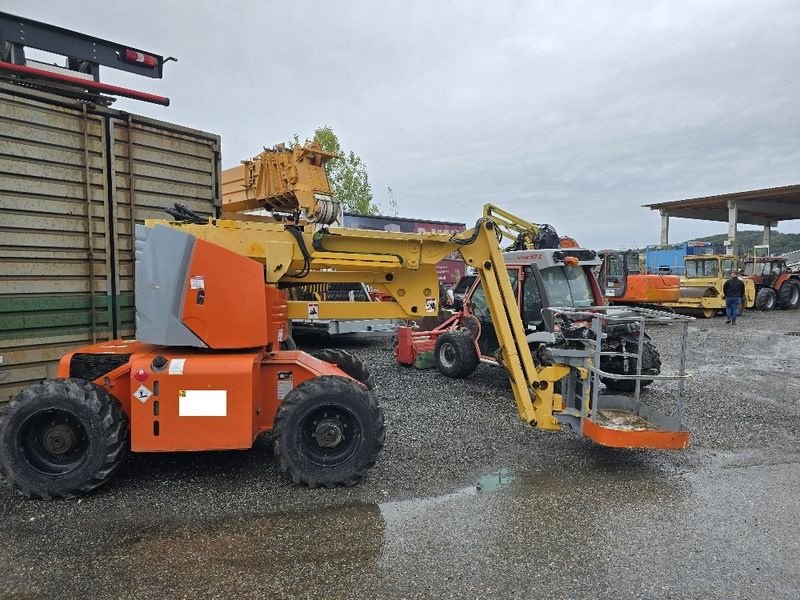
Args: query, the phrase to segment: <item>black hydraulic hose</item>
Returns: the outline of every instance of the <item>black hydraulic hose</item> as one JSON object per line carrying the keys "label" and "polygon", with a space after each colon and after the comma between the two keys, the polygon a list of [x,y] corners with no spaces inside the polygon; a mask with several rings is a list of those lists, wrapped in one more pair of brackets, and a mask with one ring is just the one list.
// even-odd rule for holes
{"label": "black hydraulic hose", "polygon": [[207,224],[208,220],[202,217],[183,204],[175,203],[173,208],[166,208],[165,211],[177,221],[186,222],[193,224]]}
{"label": "black hydraulic hose", "polygon": [[304,262],[303,268],[298,272],[290,276],[300,278],[306,277],[309,273],[311,268],[311,256],[308,250],[300,227],[293,225],[286,225],[285,228],[295,239],[300,249],[303,256]]}

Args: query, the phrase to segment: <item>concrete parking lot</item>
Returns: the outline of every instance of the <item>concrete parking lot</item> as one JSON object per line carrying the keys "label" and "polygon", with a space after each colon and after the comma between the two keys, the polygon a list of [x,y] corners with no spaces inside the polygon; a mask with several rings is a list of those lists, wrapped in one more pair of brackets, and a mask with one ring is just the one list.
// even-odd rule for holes
{"label": "concrete parking lot", "polygon": [[[362,483],[354,488],[311,490],[292,485],[276,468],[268,438],[248,452],[135,455],[109,485],[77,501],[30,501],[4,486],[0,490],[0,597],[19,597],[530,598],[798,598],[800,584],[800,335],[800,312],[748,313],[733,327],[720,317],[691,324],[688,364],[695,377],[687,387],[686,422],[692,433],[691,448],[684,452],[616,451],[595,446],[570,433],[546,433],[529,430],[518,418],[507,381],[502,371],[484,364],[468,380],[448,380],[433,371],[416,371],[394,364],[388,337],[337,341],[362,356],[377,376],[376,392],[387,414],[387,443],[378,463]],[[673,332],[661,328],[653,333],[666,365],[674,364],[677,342]],[[675,396],[672,384],[653,384],[643,398],[667,407]]]}

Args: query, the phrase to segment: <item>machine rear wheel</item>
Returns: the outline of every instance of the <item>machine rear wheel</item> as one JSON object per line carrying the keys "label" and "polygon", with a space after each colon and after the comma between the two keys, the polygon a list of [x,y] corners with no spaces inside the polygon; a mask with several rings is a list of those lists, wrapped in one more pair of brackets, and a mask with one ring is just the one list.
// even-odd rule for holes
{"label": "machine rear wheel", "polygon": [[763,288],[756,293],[755,304],[756,309],[760,311],[768,311],[773,310],[776,306],[776,295],[774,290],[770,288]]}
{"label": "machine rear wheel", "polygon": [[374,387],[374,378],[366,365],[362,362],[360,358],[348,351],[337,349],[323,349],[310,352],[313,357],[336,366],[342,371],[354,379],[362,383],[371,391]]}
{"label": "machine rear wheel", "polygon": [[790,309],[797,308],[800,304],[800,284],[792,280],[784,282],[778,293],[778,302],[781,308]]}
{"label": "machine rear wheel", "polygon": [[69,378],[49,380],[26,389],[0,409],[0,470],[6,475],[8,483],[27,497],[48,499],[57,497],[72,498],[88,492],[104,484],[123,462],[129,451],[129,431],[128,420],[118,401],[102,388],[84,380]]}
{"label": "machine rear wheel", "polygon": [[479,357],[470,331],[462,330],[444,333],[439,336],[436,342],[434,350],[434,359],[438,371],[451,378],[464,378],[472,374],[479,364]]}
{"label": "machine rear wheel", "polygon": [[310,487],[343,485],[351,486],[357,483],[374,463],[383,446],[385,437],[384,415],[371,394],[362,386],[351,379],[335,376],[322,376],[305,381],[289,393],[282,402],[275,419],[275,453],[282,471],[287,472],[295,483],[304,484]]}

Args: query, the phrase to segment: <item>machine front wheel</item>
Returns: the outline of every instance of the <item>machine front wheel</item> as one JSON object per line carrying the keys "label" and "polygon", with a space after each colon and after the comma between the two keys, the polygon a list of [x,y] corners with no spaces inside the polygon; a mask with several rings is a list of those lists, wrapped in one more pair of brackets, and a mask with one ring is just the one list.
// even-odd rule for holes
{"label": "machine front wheel", "polygon": [[320,376],[306,381],[295,388],[283,399],[275,420],[275,453],[282,471],[288,473],[295,483],[304,484],[312,488],[320,486],[333,487],[340,485],[351,486],[357,483],[374,463],[383,446],[385,437],[384,415],[374,398],[363,386],[348,378],[336,376]]}
{"label": "machine front wheel", "polygon": [[472,335],[467,330],[458,330],[444,333],[439,336],[436,342],[434,350],[434,358],[437,369],[440,373],[452,378],[464,378],[472,374],[479,364],[479,358]]}
{"label": "machine front wheel", "polygon": [[118,401],[100,387],[81,379],[52,379],[30,387],[16,396],[5,406],[0,407],[0,469],[6,476],[8,483],[29,498],[72,498],[86,493],[104,484],[123,462],[130,449],[128,420]]}

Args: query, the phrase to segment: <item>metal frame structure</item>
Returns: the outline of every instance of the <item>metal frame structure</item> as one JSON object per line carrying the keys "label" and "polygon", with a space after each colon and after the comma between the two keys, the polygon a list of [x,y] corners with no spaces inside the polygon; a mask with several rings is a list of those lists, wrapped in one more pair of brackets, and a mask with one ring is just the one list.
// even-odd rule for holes
{"label": "metal frame structure", "polygon": [[763,225],[763,244],[770,245],[771,227],[776,227],[780,221],[800,219],[800,184],[780,187],[754,190],[704,197],[648,204],[642,206],[661,212],[661,230],[660,243],[663,247],[669,244],[669,217],[676,217],[725,222],[728,222],[728,238],[725,243],[729,254],[738,254],[736,244],[737,224]]}
{"label": "metal frame structure", "polygon": [[[693,375],[686,373],[686,357],[689,325],[695,318],[641,307],[620,308],[604,306],[586,308],[558,307],[545,308],[554,317],[565,316],[574,321],[591,321],[592,336],[579,340],[585,347],[584,351],[552,349],[553,357],[568,364],[587,355],[591,358],[588,368],[591,374],[591,408],[583,401],[578,419],[568,411],[564,411],[558,418],[579,430],[581,434],[603,445],[619,447],[646,447],[680,449],[688,446],[689,432],[683,423],[684,405],[684,384]],[[678,372],[671,374],[642,374],[645,328],[647,323],[682,327]],[[655,411],[641,401],[641,384],[642,380],[677,381],[678,386],[675,417]],[[603,351],[600,343],[608,324],[620,325],[635,324],[638,338],[637,353]],[[603,371],[600,367],[602,356],[618,356],[636,359],[636,374],[625,375]],[[634,396],[600,395],[602,377],[636,381]],[[622,411],[630,417],[627,423],[609,424],[604,416],[604,411]]]}
{"label": "metal frame structure", "polygon": [[[51,86],[67,86],[96,94],[105,93],[168,106],[169,98],[100,82],[100,66],[111,68],[151,78],[162,79],[164,62],[175,58],[168,58],[130,46],[113,42],[63,28],[3,12],[0,12],[0,70],[5,76],[49,82]],[[25,53],[27,47],[67,57],[65,67],[50,65],[28,59]]]}

